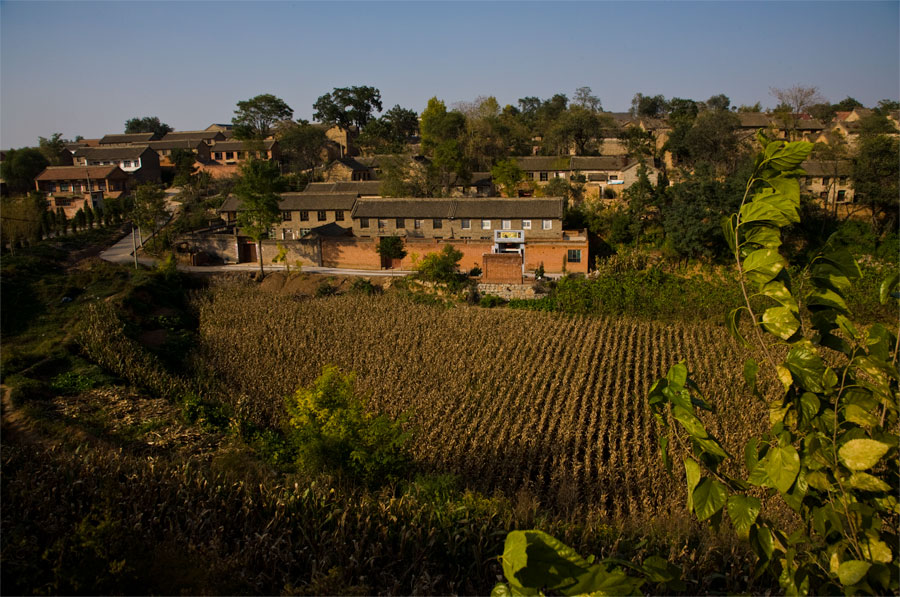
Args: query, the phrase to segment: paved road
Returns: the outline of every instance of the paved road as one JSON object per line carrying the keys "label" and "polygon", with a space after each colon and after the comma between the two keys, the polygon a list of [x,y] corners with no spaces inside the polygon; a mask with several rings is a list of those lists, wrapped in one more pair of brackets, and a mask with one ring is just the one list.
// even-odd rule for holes
{"label": "paved road", "polygon": [[[383,276],[394,277],[410,275],[413,271],[397,270],[361,270],[310,266],[304,265],[301,270],[306,273],[312,273],[328,275],[363,276]],[[104,251],[100,252],[100,258],[110,262],[121,264],[134,264],[132,249],[132,235],[128,234],[119,241]],[[244,272],[255,272],[259,270],[259,263],[242,263],[239,264],[200,266],[178,265],[180,271],[197,273]],[[138,263],[152,267],[157,263],[157,259],[138,253]],[[264,264],[265,271],[269,272],[286,270],[286,265]]]}

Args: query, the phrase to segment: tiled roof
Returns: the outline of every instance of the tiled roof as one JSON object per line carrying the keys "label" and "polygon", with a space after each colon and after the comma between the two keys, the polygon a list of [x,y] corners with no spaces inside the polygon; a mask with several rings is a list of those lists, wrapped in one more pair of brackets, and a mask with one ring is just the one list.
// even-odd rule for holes
{"label": "tiled roof", "polygon": [[39,175],[35,177],[35,180],[74,180],[91,178],[92,179],[104,179],[113,175],[118,171],[122,176],[127,177],[127,174],[116,165],[109,165],[105,166],[51,166],[44,169]]}
{"label": "tiled roof", "polygon": [[808,160],[801,163],[800,167],[805,171],[807,176],[850,176],[853,164],[848,160],[832,161]]}
{"label": "tiled roof", "polygon": [[353,181],[321,182],[309,183],[303,191],[308,193],[312,192],[317,193],[355,193],[359,195],[380,195],[381,181]]}
{"label": "tiled roof", "polygon": [[769,126],[771,122],[771,118],[766,114],[759,112],[740,112],[735,115],[739,118],[741,128],[765,128]]}
{"label": "tiled roof", "polygon": [[571,159],[571,169],[581,171],[592,171],[596,170],[603,171],[616,171],[624,169],[633,162],[625,156],[573,156]]}
{"label": "tiled roof", "polygon": [[85,147],[77,148],[74,152],[74,157],[84,157],[88,159],[133,159],[141,157],[146,151],[153,151],[148,145],[140,145],[138,146],[108,147]]}
{"label": "tiled roof", "polygon": [[[214,145],[212,149],[217,152],[222,151],[241,151],[246,149],[253,150],[252,144],[258,143],[255,141],[219,141]],[[271,140],[265,140],[261,142],[264,149],[270,150],[277,141]]]}
{"label": "tiled roof", "polygon": [[447,218],[452,217],[455,201],[448,199],[389,198],[381,199],[374,199],[360,198],[357,202],[353,212],[353,218],[387,218],[396,217],[419,218]]}
{"label": "tiled roof", "polygon": [[570,169],[570,156],[555,157],[551,156],[518,156],[513,158],[521,169],[525,171],[566,171]]}
{"label": "tiled roof", "polygon": [[460,198],[455,200],[456,206],[454,217],[459,218],[549,218],[562,219],[564,199],[558,198]]}
{"label": "tiled roof", "polygon": [[100,145],[113,144],[136,143],[144,143],[149,141],[156,140],[159,138],[156,134],[157,133],[150,132],[146,133],[124,134],[114,134],[106,135],[99,140]]}
{"label": "tiled roof", "polygon": [[165,140],[148,142],[147,145],[154,150],[177,149],[196,149],[205,142],[199,139],[186,139],[184,140],[175,140],[167,141]]}
{"label": "tiled roof", "polygon": [[203,140],[219,138],[224,138],[222,131],[213,130],[211,131],[184,131],[170,132],[165,135],[162,140],[165,141],[192,139],[198,139]]}
{"label": "tiled roof", "polygon": [[[332,193],[328,194],[300,193],[294,192],[290,193],[282,193],[279,206],[282,211],[306,211],[329,210],[351,210],[357,198],[356,193]],[[217,212],[234,212],[242,210],[241,201],[237,196],[231,194],[223,203]]]}

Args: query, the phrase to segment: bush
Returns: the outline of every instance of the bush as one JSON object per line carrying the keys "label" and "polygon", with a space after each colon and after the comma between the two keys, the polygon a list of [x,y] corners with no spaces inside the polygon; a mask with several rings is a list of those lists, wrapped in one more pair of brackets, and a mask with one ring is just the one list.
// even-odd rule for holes
{"label": "bush", "polygon": [[48,398],[50,393],[50,389],[47,384],[41,381],[18,375],[13,375],[6,378],[4,382],[9,388],[9,398],[13,406],[19,407],[24,405],[29,402]]}
{"label": "bush", "polygon": [[376,485],[395,480],[406,471],[409,461],[405,446],[408,435],[402,428],[402,421],[393,421],[385,416],[366,413],[362,399],[356,396],[354,375],[342,373],[336,366],[326,366],[321,374],[310,388],[302,388],[285,401],[289,419],[289,436],[298,453],[297,463],[300,468],[312,471],[331,471],[346,474],[369,485]]}
{"label": "bush", "polygon": [[452,245],[445,245],[439,253],[430,253],[425,256],[417,267],[419,277],[424,280],[437,283],[443,283],[452,284],[457,281],[457,275],[458,263],[463,256],[462,252],[454,249]]}
{"label": "bush", "polygon": [[499,296],[491,295],[486,295],[481,298],[479,302],[479,306],[485,308],[493,308],[499,306],[505,305],[506,301]]}
{"label": "bush", "polygon": [[376,248],[376,252],[382,257],[388,259],[402,259],[408,254],[404,249],[403,239],[395,235],[380,238],[379,242]]}
{"label": "bush", "polygon": [[357,278],[352,282],[351,287],[352,292],[369,296],[372,296],[380,292],[381,288],[372,283],[370,280],[363,278]]}

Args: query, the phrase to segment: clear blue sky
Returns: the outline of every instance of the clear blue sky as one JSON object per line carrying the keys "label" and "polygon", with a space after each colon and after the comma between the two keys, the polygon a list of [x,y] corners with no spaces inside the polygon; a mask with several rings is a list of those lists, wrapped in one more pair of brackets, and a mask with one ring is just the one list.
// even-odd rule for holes
{"label": "clear blue sky", "polygon": [[35,145],[38,136],[93,137],[121,131],[130,117],[154,115],[179,130],[204,128],[214,122],[230,122],[236,102],[266,92],[282,97],[295,111],[295,118],[311,118],[315,98],[339,86],[368,85],[380,88],[385,109],[397,104],[420,112],[433,95],[451,104],[493,94],[503,105],[529,95],[547,98],[560,91],[570,96],[578,86],[590,86],[608,111],[626,111],[635,92],[703,100],[723,92],[736,104],[775,105],[769,87],[816,86],[833,103],[849,95],[869,106],[900,94],[900,2],[328,2],[48,2],[0,1],[0,148]]}

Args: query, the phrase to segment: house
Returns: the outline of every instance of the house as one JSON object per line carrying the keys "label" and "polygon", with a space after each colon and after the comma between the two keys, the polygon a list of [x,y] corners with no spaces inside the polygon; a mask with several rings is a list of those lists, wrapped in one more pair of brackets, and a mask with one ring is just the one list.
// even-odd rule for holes
{"label": "house", "polygon": [[[288,240],[301,239],[317,228],[328,225],[335,225],[343,227],[349,232],[350,226],[350,215],[357,199],[356,193],[319,193],[304,192],[300,193],[282,193],[279,204],[282,216],[280,221],[273,227],[272,236],[278,240]],[[242,209],[240,199],[231,195],[218,210],[225,221],[230,224],[236,223],[238,214]]]}
{"label": "house", "polygon": [[371,181],[349,181],[327,182],[317,182],[309,183],[303,193],[316,193],[320,194],[333,193],[354,193],[359,197],[381,197],[381,182],[376,180]]}
{"label": "house", "polygon": [[162,139],[164,141],[180,141],[189,140],[193,141],[197,140],[205,142],[210,147],[214,146],[216,143],[227,140],[226,134],[222,131],[218,130],[205,130],[203,131],[176,131],[167,133]]}
{"label": "house", "polygon": [[117,198],[129,188],[130,176],[117,165],[99,166],[51,166],[44,169],[35,179],[35,188],[46,196],[51,210],[63,209],[67,217],[74,217],[75,213],[84,206],[86,201],[91,208],[102,207],[104,198]]}
{"label": "house", "polygon": [[850,176],[852,172],[852,163],[848,160],[806,160],[799,166],[807,173],[799,179],[801,192],[812,195],[819,199],[824,206],[853,202],[853,191]]}
{"label": "house", "polygon": [[75,150],[73,156],[74,166],[81,166],[117,165],[136,180],[142,182],[159,182],[161,178],[159,155],[147,145],[131,145],[133,146],[91,147],[80,147]]}
{"label": "house", "polygon": [[99,146],[123,146],[144,144],[145,145],[152,141],[160,140],[156,133],[150,132],[148,133],[122,134],[112,134],[106,135],[99,140]]}
{"label": "house", "polygon": [[[556,177],[568,180],[583,180],[587,197],[600,198],[606,195],[620,196],[622,191],[628,188],[638,180],[640,162],[625,156],[565,156],[559,157],[522,156],[513,158],[525,174],[527,181],[543,186]],[[645,167],[651,183],[656,185],[660,171],[649,162]]]}
{"label": "house", "polygon": [[174,166],[171,156],[174,150],[181,149],[190,151],[196,156],[196,160],[202,162],[209,162],[211,158],[210,148],[203,140],[186,139],[180,141],[176,140],[172,141],[152,141],[148,143],[149,147],[157,152],[161,168],[169,168]]}
{"label": "house", "polygon": [[225,165],[238,165],[253,157],[265,160],[280,160],[281,156],[280,148],[277,141],[271,139],[262,141],[217,141],[210,149],[212,161]]}

